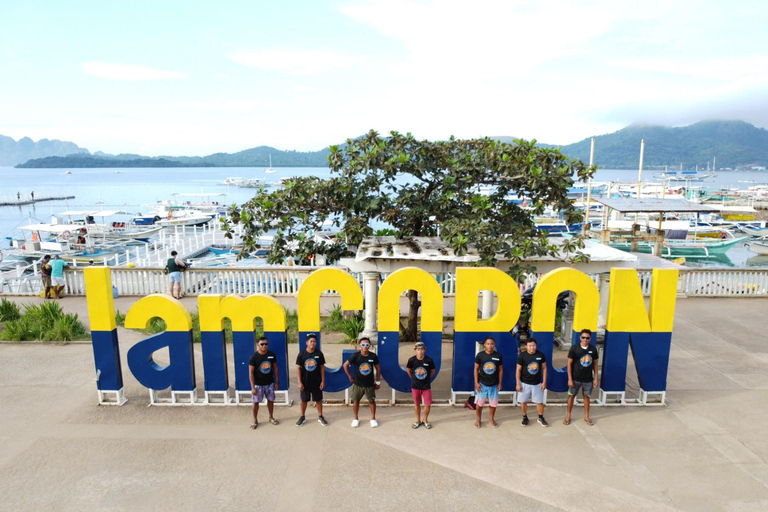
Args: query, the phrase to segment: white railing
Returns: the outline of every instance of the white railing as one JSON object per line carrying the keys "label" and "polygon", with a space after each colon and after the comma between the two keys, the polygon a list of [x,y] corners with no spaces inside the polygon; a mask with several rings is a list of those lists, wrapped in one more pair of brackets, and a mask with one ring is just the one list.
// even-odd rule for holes
{"label": "white railing", "polygon": [[[280,266],[272,267],[266,266],[251,268],[223,267],[217,268],[192,268],[182,273],[182,289],[186,295],[194,296],[206,293],[233,294],[245,295],[259,293],[277,296],[296,296],[301,284],[311,272],[324,267],[304,266],[288,267]],[[687,296],[730,297],[768,297],[768,270],[721,269],[715,270],[692,269],[681,271],[677,291]],[[112,281],[121,296],[142,296],[154,293],[168,293],[169,279],[162,268],[121,268],[111,269]],[[2,280],[2,293],[10,295],[36,295],[41,293],[41,278],[37,275],[27,275],[19,277],[7,276]],[[68,269],[65,273],[66,293],[70,295],[86,295],[82,267]],[[447,272],[432,273],[446,297],[455,296],[455,274]],[[652,271],[642,270],[638,274],[643,295],[650,296]],[[542,276],[535,274],[529,276],[518,285],[521,293],[534,285]],[[362,288],[362,273],[354,273],[353,276]],[[597,283],[600,274],[589,274],[591,279]],[[323,295],[336,295],[335,291],[326,291]],[[382,273],[380,283],[390,274]]]}
{"label": "white railing", "polygon": [[681,272],[680,291],[688,296],[731,297],[768,297],[768,269],[757,270],[735,269],[720,269],[716,270],[696,269]]}

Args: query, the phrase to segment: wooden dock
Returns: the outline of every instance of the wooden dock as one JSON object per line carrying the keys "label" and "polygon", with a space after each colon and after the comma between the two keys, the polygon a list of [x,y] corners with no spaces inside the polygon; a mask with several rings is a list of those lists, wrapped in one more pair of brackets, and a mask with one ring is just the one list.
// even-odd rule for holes
{"label": "wooden dock", "polygon": [[32,204],[40,202],[51,201],[56,201],[74,199],[76,196],[42,196],[33,198],[29,197],[21,199],[16,199],[0,198],[0,206],[20,206]]}

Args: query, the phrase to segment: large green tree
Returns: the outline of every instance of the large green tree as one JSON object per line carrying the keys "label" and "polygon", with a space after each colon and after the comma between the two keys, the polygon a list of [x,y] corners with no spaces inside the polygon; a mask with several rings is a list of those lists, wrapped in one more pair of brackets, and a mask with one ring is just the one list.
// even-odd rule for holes
{"label": "large green tree", "polygon": [[[573,259],[583,258],[579,251],[584,242],[577,236],[558,248],[534,225],[533,216],[542,214],[548,206],[561,213],[567,224],[582,221],[582,215],[568,198],[567,193],[574,181],[588,178],[594,171],[580,161],[570,159],[555,149],[537,147],[534,141],[517,140],[510,144],[488,139],[435,141],[417,140],[410,134],[390,133],[386,138],[373,131],[362,137],[350,140],[342,147],[334,146],[328,159],[331,172],[331,178],[301,177],[274,191],[263,189],[242,206],[233,206],[224,228],[232,235],[233,224],[242,224],[246,252],[257,245],[259,235],[275,232],[269,263],[282,263],[286,256],[295,257],[306,265],[311,254],[325,254],[332,262],[351,251],[365,237],[374,234],[373,222],[388,224],[402,238],[417,236],[440,236],[457,255],[465,254],[472,246],[479,252],[479,265],[494,266],[501,254],[510,264],[508,272],[516,278],[535,269],[523,261],[529,256],[566,253]],[[403,331],[403,340],[415,339],[417,313],[420,306],[417,293],[411,290],[409,320]],[[311,233],[327,227],[329,222],[341,231],[338,244],[317,243]],[[528,209],[508,199],[510,194],[526,198]]]}

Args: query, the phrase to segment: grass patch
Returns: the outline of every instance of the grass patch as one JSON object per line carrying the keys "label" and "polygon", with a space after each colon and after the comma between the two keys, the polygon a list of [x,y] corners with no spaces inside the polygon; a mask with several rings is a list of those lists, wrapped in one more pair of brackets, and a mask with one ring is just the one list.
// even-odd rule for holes
{"label": "grass patch", "polygon": [[71,313],[65,313],[57,301],[45,302],[38,305],[25,304],[23,315],[19,310],[18,306],[10,307],[8,300],[3,299],[0,303],[0,314],[4,323],[0,338],[9,341],[24,341],[67,342],[78,340],[87,340],[90,334],[79,320],[78,315]]}

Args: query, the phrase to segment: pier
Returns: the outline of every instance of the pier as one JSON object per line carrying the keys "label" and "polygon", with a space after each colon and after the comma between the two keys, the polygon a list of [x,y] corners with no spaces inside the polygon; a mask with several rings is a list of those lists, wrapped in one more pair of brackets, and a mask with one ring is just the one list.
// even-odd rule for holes
{"label": "pier", "polygon": [[0,206],[21,206],[38,203],[39,202],[68,200],[75,199],[75,196],[57,195],[44,195],[35,197],[29,196],[22,196],[21,199],[12,197],[10,198],[4,197],[0,198]]}

